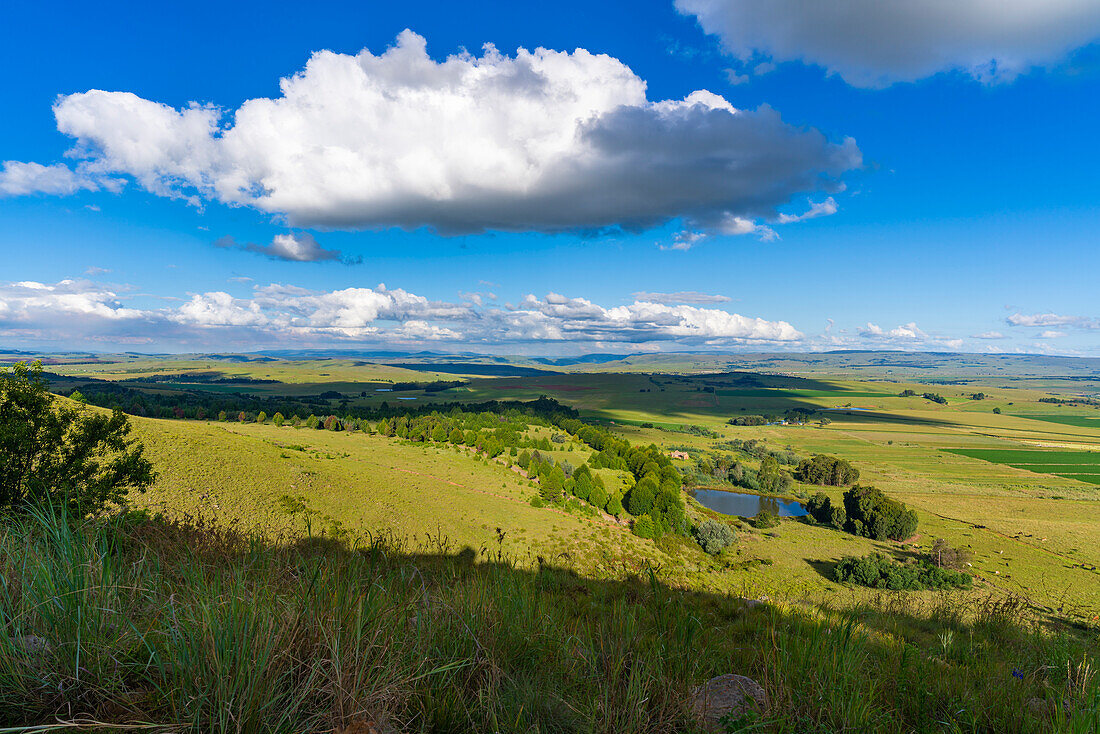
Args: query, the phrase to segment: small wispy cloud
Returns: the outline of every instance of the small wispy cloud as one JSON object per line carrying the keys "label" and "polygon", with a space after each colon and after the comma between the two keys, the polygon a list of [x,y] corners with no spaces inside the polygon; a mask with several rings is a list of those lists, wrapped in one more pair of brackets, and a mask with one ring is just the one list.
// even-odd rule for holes
{"label": "small wispy cloud", "polygon": [[1049,313],[1024,314],[1016,312],[1006,318],[1006,322],[1011,326],[1034,327],[1068,327],[1088,329],[1095,329],[1100,328],[1100,319],[1088,317]]}
{"label": "small wispy cloud", "polygon": [[666,304],[697,304],[722,303],[732,301],[730,297],[717,294],[707,294],[694,291],[660,292],[651,292],[642,291],[631,294],[636,301]]}
{"label": "small wispy cloud", "polygon": [[215,241],[213,246],[224,249],[236,249],[263,255],[275,260],[294,262],[312,262],[337,261],[346,264],[358,264],[362,262],[361,257],[353,259],[343,257],[340,251],[322,248],[314,237],[308,233],[288,233],[275,235],[270,244],[264,245],[253,243],[239,243],[231,236],[225,236]]}

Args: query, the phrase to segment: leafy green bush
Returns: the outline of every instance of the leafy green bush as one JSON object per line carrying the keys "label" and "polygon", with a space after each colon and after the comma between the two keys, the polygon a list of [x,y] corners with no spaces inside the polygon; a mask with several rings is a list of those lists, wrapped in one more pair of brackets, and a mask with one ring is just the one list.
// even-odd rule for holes
{"label": "leafy green bush", "polygon": [[712,519],[707,519],[693,528],[692,533],[696,540],[707,554],[716,555],[734,542],[736,536],[734,531],[727,525]]}
{"label": "leafy green bush", "polygon": [[776,527],[781,523],[778,516],[766,510],[761,510],[749,521],[756,529],[768,529]]}
{"label": "leafy green bush", "polygon": [[972,583],[972,577],[965,573],[935,566],[924,559],[915,564],[901,564],[891,560],[879,553],[874,553],[861,558],[846,557],[838,564],[834,572],[835,580],[842,583],[849,583],[874,588],[898,590],[947,589],[954,588],[969,588]]}

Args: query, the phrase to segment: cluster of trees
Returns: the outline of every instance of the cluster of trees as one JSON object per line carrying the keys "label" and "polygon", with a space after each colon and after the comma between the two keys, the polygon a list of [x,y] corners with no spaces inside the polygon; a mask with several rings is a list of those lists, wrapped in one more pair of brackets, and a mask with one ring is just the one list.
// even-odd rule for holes
{"label": "cluster of trees", "polygon": [[785,411],[783,415],[776,415],[772,414],[735,416],[727,420],[727,425],[738,426],[760,426],[778,423],[784,420],[794,423],[803,423],[817,412],[813,409],[805,408],[793,408]]}
{"label": "cluster of trees", "polygon": [[938,404],[947,404],[948,401],[942,396],[936,393],[927,392],[922,394],[922,398],[934,402]]}
{"label": "cluster of trees", "polygon": [[1080,397],[1074,397],[1070,399],[1062,399],[1055,397],[1044,397],[1038,399],[1038,402],[1043,403],[1073,406],[1100,406],[1100,401],[1094,398]]}
{"label": "cluster of trees", "polygon": [[795,471],[796,478],[805,483],[828,486],[848,486],[859,480],[859,470],[854,467],[846,460],[833,456],[817,454],[811,458],[800,461]]}
{"label": "cluster of trees", "polygon": [[742,452],[754,458],[762,460],[769,456],[774,457],[780,465],[789,466],[797,465],[800,459],[790,448],[779,450],[769,449],[763,441],[755,439],[742,440],[737,438],[718,445],[720,447]]}
{"label": "cluster of trees", "polygon": [[755,440],[743,441],[738,440],[724,443],[724,447],[732,448],[760,460],[758,468],[752,469],[732,454],[716,452],[701,452],[690,447],[683,447],[695,460],[695,465],[689,477],[692,484],[705,485],[715,482],[728,482],[736,486],[759,492],[780,493],[788,491],[794,483],[790,473],[781,467],[797,464],[798,458],[792,451],[771,451],[761,442]]}
{"label": "cluster of trees", "polygon": [[947,589],[954,588],[970,588],[973,579],[969,574],[938,566],[926,559],[922,559],[915,564],[903,564],[893,561],[878,553],[874,553],[861,558],[853,557],[845,557],[834,569],[834,579],[842,583],[850,583],[873,588],[898,590]]}
{"label": "cluster of trees", "polygon": [[733,426],[760,426],[775,422],[779,419],[775,416],[753,415],[746,415],[742,416],[736,416],[729,419],[726,423]]}
{"label": "cluster of trees", "polygon": [[835,505],[825,493],[817,492],[805,505],[808,515],[816,523],[842,529],[854,534],[879,540],[891,539],[900,541],[911,537],[917,529],[918,519],[915,512],[909,509],[903,504],[887,496],[875,487],[856,485],[844,493],[842,506]]}
{"label": "cluster of trees", "polygon": [[657,539],[667,533],[685,534],[688,530],[682,494],[682,478],[666,453],[655,445],[633,446],[629,441],[615,436],[601,426],[587,424],[573,417],[559,417],[553,422],[560,428],[573,435],[596,452],[588,462],[593,469],[605,468],[630,472],[635,482],[624,497],[624,507],[635,519],[632,526],[635,533],[641,537]]}
{"label": "cluster of trees", "polygon": [[900,541],[911,537],[917,529],[918,519],[914,511],[906,508],[904,504],[886,496],[882,491],[872,486],[862,486],[856,485],[844,493],[844,509],[846,516],[845,529],[854,534],[879,540],[891,539]]}
{"label": "cluster of trees", "polygon": [[582,465],[576,468],[568,461],[556,463],[551,456],[541,454],[537,449],[532,452],[524,451],[519,454],[515,463],[524,469],[528,478],[539,480],[539,498],[543,503],[556,504],[569,497],[573,497],[594,507],[614,516],[624,515],[623,496],[616,491],[609,491],[603,479],[592,471],[588,465]]}

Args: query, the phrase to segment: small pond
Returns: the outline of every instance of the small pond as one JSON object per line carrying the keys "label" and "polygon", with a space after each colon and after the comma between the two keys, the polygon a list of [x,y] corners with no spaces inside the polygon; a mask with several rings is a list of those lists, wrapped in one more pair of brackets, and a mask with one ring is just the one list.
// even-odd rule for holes
{"label": "small pond", "polygon": [[693,495],[701,504],[710,509],[728,515],[751,517],[764,510],[778,516],[803,516],[808,514],[800,502],[796,501],[745,493],[718,490],[696,489]]}

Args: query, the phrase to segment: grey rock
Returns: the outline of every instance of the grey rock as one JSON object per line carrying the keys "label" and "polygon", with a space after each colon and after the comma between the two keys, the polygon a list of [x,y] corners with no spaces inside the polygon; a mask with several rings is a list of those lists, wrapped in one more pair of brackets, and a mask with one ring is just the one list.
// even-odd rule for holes
{"label": "grey rock", "polygon": [[707,731],[718,732],[725,731],[720,720],[727,716],[736,718],[754,713],[763,715],[767,706],[767,697],[763,687],[749,677],[733,674],[726,674],[715,677],[692,691],[691,708]]}

